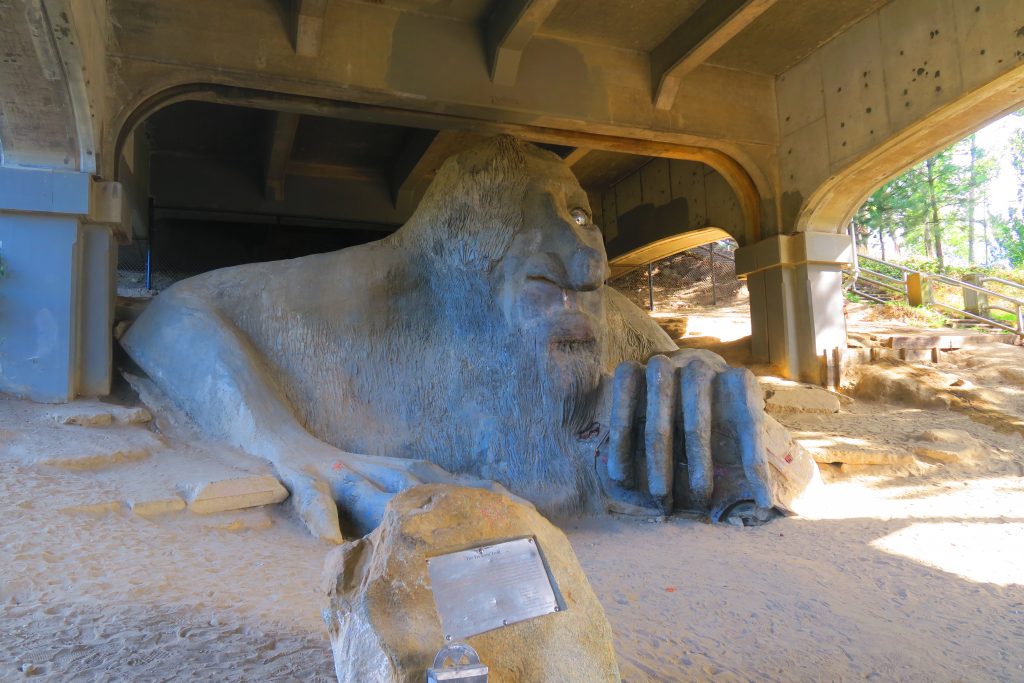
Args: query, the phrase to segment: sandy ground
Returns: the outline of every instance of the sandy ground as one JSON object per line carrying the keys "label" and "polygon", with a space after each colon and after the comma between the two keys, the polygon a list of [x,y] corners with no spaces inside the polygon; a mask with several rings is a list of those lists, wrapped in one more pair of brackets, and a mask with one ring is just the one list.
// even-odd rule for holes
{"label": "sandy ground", "polygon": [[[684,517],[658,523],[642,519],[602,518],[570,523],[564,527],[611,621],[624,681],[1023,681],[1024,669],[1024,440],[1019,433],[1002,433],[962,412],[855,400],[836,415],[790,415],[782,420],[801,437],[858,439],[886,448],[902,448],[921,431],[935,426],[963,428],[989,446],[992,457],[974,465],[934,466],[907,476],[887,473],[830,481],[825,496],[803,515],[752,528],[712,526]],[[169,493],[191,477],[264,471],[239,454],[199,439],[174,413],[149,396],[158,420],[152,424],[95,428],[59,425],[48,416],[49,407],[8,399],[0,404],[0,680],[119,681],[176,681],[333,680],[331,653],[320,615],[321,601],[316,589],[326,547],[308,537],[284,506],[201,517],[184,511],[145,519],[129,511],[64,511],[60,508]],[[90,469],[71,469],[41,462],[54,453],[67,454],[101,430],[126,443],[144,443],[149,456]],[[741,325],[742,305],[689,321],[696,339]],[[1012,399],[1016,390],[1000,384],[993,389]]]}

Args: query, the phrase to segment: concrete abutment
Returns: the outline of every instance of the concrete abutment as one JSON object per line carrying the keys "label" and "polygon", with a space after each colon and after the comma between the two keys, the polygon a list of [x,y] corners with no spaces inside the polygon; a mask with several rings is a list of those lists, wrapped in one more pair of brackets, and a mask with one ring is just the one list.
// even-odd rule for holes
{"label": "concrete abutment", "polygon": [[843,308],[842,270],[852,259],[852,247],[848,236],[824,233],[802,233],[794,235],[778,235],[736,250],[737,275],[746,276],[750,295],[750,310],[752,326],[752,353],[755,358],[775,365],[785,376],[815,383],[823,382],[821,358],[847,346],[846,326]]}
{"label": "concrete abutment", "polygon": [[116,184],[95,182],[88,173],[0,168],[0,254],[4,270],[0,285],[0,391],[42,402],[63,402],[80,395],[95,396],[110,393],[116,260],[116,243],[111,225],[120,215],[120,192]]}

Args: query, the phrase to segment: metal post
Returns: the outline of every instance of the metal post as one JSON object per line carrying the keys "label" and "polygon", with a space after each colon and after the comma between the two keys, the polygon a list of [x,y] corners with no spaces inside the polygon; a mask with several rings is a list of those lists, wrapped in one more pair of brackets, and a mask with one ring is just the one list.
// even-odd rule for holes
{"label": "metal post", "polygon": [[716,280],[714,266],[715,268],[714,245],[713,243],[708,245],[709,251],[710,269],[711,273],[712,295],[713,306],[717,307],[717,301]]}
{"label": "metal post", "polygon": [[152,196],[148,201],[147,247],[145,269],[145,286],[147,290],[152,290],[152,267],[154,224],[154,201]]}
{"label": "metal post", "polygon": [[655,309],[653,289],[653,264],[649,262],[647,267],[648,273],[648,278],[649,300],[649,309],[652,313]]}
{"label": "metal post", "polygon": [[920,272],[913,272],[907,274],[906,280],[908,304],[912,306],[923,306],[932,303],[930,286],[926,275]]}

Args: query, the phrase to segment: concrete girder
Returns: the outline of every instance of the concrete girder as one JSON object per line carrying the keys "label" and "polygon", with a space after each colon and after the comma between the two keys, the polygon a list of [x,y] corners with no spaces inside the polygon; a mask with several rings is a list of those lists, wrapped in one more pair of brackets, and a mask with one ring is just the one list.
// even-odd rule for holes
{"label": "concrete girder", "polygon": [[558,0],[493,0],[491,8],[484,22],[483,37],[492,82],[498,85],[509,86],[514,85],[523,51],[533,36],[558,3]]}
{"label": "concrete girder", "polygon": [[284,185],[296,133],[300,119],[300,115],[286,112],[270,112],[268,139],[268,146],[265,165],[264,191],[267,198],[279,201],[284,198]]}
{"label": "concrete girder", "polygon": [[[218,4],[194,3],[183,0],[159,0],[161,24],[153,21],[154,13],[142,0],[121,0],[110,59],[119,73],[108,98],[115,110],[110,127],[117,131],[141,104],[169,89],[198,83],[234,86],[371,106],[551,128],[670,141],[679,144],[717,149],[743,163],[764,197],[774,197],[771,167],[777,136],[771,76],[705,65],[686,75],[687,87],[703,93],[700,98],[682,98],[671,111],[657,110],[650,101],[650,65],[646,53],[538,35],[524,52],[515,86],[498,86],[492,82],[481,49],[479,25],[367,3],[339,3],[324,15],[325,30],[330,37],[317,61],[298,58],[280,28],[280,17],[270,6],[248,7],[245,27],[217,20],[226,10]],[[113,153],[114,144],[105,147],[104,164]],[[172,36],[191,35],[187,45]],[[251,39],[253,34],[267,37],[255,45]],[[165,22],[172,16],[174,31]],[[752,108],[751,102],[770,104]]]}
{"label": "concrete girder", "polygon": [[307,57],[317,57],[321,52],[324,18],[329,0],[292,0],[292,9],[293,33],[292,38],[296,55]]}
{"label": "concrete girder", "polygon": [[573,167],[589,154],[592,150],[582,147],[577,147],[564,158],[565,162],[571,167]]}
{"label": "concrete girder", "polygon": [[[479,135],[510,134],[530,141],[680,160],[701,162],[715,170],[734,194],[742,217],[742,225],[736,236],[741,243],[757,241],[762,233],[762,202],[759,187],[771,188],[764,177],[756,185],[748,169],[758,170],[758,165],[752,163],[742,164],[725,151],[658,139],[631,138],[574,130],[557,129],[532,125],[386,107],[366,106],[358,103],[333,101],[317,98],[206,84],[192,84],[158,93],[147,101],[143,102],[122,121],[116,149],[111,149],[109,153],[115,159],[131,130],[153,112],[176,102],[195,100],[308,115],[333,117]],[[733,147],[739,156],[743,148]]]}
{"label": "concrete girder", "polygon": [[105,42],[106,2],[85,3],[68,0],[18,0],[11,6],[0,9],[0,44],[4,44],[5,58],[0,73],[0,161],[4,166],[41,167],[75,170],[91,173],[95,171],[103,115],[102,98],[105,81]]}
{"label": "concrete girder", "polygon": [[771,7],[778,0],[714,0],[703,4],[650,53],[652,94],[655,106],[662,110],[672,109],[681,79],[703,63],[727,42]]}

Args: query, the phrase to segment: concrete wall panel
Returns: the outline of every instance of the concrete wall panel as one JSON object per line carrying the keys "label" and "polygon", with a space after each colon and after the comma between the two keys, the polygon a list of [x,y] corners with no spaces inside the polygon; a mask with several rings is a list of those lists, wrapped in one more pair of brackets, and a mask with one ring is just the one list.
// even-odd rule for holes
{"label": "concrete wall panel", "polygon": [[780,135],[784,137],[807,125],[822,119],[825,114],[824,91],[820,53],[815,53],[795,66],[777,79],[776,86]]}
{"label": "concrete wall panel", "polygon": [[615,194],[617,212],[620,217],[626,214],[644,202],[641,175],[640,173],[634,173],[629,176],[615,185],[613,191]]}
{"label": "concrete wall panel", "polygon": [[886,77],[886,87],[890,120],[896,130],[903,128],[961,93],[962,84],[958,54],[957,32],[952,0],[905,0],[885,6],[879,13],[882,40],[881,46]]}
{"label": "concrete wall panel", "polygon": [[1024,56],[1024,18],[1021,11],[1021,3],[997,0],[954,1],[955,20],[959,38],[958,45],[959,64],[964,89],[970,90],[979,87],[1005,71],[1008,65],[1018,63]]}
{"label": "concrete wall panel", "polygon": [[672,199],[670,183],[669,163],[667,159],[655,159],[640,170],[644,201],[658,205],[666,203]]}
{"label": "concrete wall panel", "polygon": [[703,164],[697,162],[670,160],[671,187],[672,197],[685,199],[689,208],[692,225],[697,226],[707,225],[707,197],[705,181],[707,167]]}
{"label": "concrete wall panel", "polygon": [[609,256],[614,259],[632,253],[638,258],[644,254],[637,251],[652,243],[690,231],[710,227],[721,228],[742,244],[746,226],[745,218],[739,199],[725,178],[705,164],[658,158],[603,192],[604,229]]}
{"label": "concrete wall panel", "polygon": [[[777,79],[778,111],[783,132],[779,150],[781,190],[780,203],[783,232],[812,230],[841,232],[859,203],[874,189],[903,169],[971,132],[994,118],[1020,107],[1024,91],[1024,1],[1008,0],[894,0],[845,31]],[[822,145],[820,120],[824,120],[827,146]],[[812,101],[820,89],[822,108]],[[811,120],[823,107],[824,117]],[[821,164],[821,155],[827,155],[828,165]]]}
{"label": "concrete wall panel", "polygon": [[616,197],[614,191],[603,192],[601,197],[602,213],[602,222],[598,224],[602,228],[606,241],[611,241],[617,238],[619,234],[618,223],[618,210],[616,204]]}
{"label": "concrete wall panel", "polygon": [[705,176],[708,210],[707,224],[712,226],[721,228],[735,236],[742,236],[744,229],[744,220],[740,206],[735,194],[720,174],[713,172]]}
{"label": "concrete wall panel", "polygon": [[836,165],[869,149],[889,133],[889,125],[886,115],[885,82],[882,59],[879,49],[881,40],[878,16],[873,16],[859,23],[824,47],[821,54],[824,98],[829,146],[829,157],[832,165]]}
{"label": "concrete wall panel", "polygon": [[780,142],[781,208],[783,226],[793,226],[805,199],[811,195],[823,178],[827,177],[829,172],[829,143],[826,120],[821,118],[811,124],[782,138]]}

